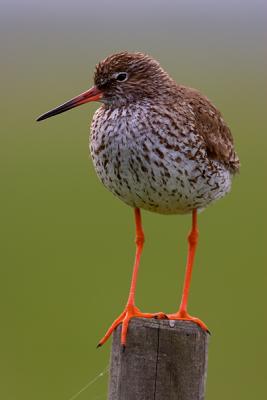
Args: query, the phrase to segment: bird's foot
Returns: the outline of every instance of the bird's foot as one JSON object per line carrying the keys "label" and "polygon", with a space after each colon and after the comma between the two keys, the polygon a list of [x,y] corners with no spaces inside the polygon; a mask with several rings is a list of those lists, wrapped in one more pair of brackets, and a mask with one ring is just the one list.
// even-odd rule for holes
{"label": "bird's foot", "polygon": [[108,330],[105,335],[99,342],[97,347],[99,347],[103,345],[108,339],[120,323],[122,323],[121,338],[121,344],[123,349],[125,349],[126,343],[127,332],[130,319],[135,318],[150,318],[167,319],[167,315],[161,312],[157,313],[143,313],[134,305],[127,305],[125,309],[120,315],[112,324]]}
{"label": "bird's foot", "polygon": [[190,315],[185,311],[180,310],[176,313],[171,314],[167,314],[168,319],[171,320],[181,320],[186,321],[193,322],[200,326],[203,330],[209,333],[210,333],[209,329],[208,328],[204,322],[199,319],[200,318],[193,317]]}

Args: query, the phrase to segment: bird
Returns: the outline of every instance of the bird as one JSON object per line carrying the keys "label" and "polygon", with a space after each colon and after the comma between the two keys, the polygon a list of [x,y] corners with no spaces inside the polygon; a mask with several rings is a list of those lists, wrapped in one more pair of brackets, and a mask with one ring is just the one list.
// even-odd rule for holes
{"label": "bird", "polygon": [[[92,161],[97,175],[105,187],[134,210],[136,252],[129,294],[124,310],[112,324],[98,344],[98,348],[105,343],[119,324],[122,324],[121,335],[121,346],[125,348],[129,323],[132,318],[153,318],[190,321],[200,326],[204,331],[208,331],[206,324],[198,318],[188,314],[188,300],[194,260],[199,237],[198,222],[198,213],[230,191],[233,176],[239,171],[240,162],[234,147],[233,137],[220,112],[209,99],[197,90],[178,83],[162,68],[159,62],[146,53],[124,51],[110,55],[96,65],[94,75],[94,84],[92,88],[38,117],[37,122],[95,100],[101,104],[94,114],[91,125],[89,144]],[[191,214],[192,223],[188,238],[188,250],[181,302],[177,312],[168,314],[162,312],[154,313],[144,313],[136,306],[135,295],[140,259],[144,245],[145,238],[142,222],[141,210],[168,215],[183,214]]]}

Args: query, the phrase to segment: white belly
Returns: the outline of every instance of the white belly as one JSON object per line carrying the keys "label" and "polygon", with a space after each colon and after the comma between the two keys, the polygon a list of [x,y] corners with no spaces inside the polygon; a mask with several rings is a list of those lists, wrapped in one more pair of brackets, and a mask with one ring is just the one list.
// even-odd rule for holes
{"label": "white belly", "polygon": [[127,121],[120,116],[120,130],[112,124],[112,120],[104,125],[96,113],[92,127],[90,150],[94,166],[98,176],[102,182],[113,194],[132,207],[142,208],[151,211],[166,214],[187,213],[196,208],[200,209],[223,196],[230,190],[231,182],[231,176],[228,170],[216,161],[208,160],[206,156],[204,147],[193,147],[193,157],[188,155],[188,150],[197,137],[194,133],[190,133],[185,137],[178,138],[179,149],[175,148],[175,143],[167,148],[161,143],[159,137],[151,135],[147,132],[140,129],[135,125],[136,131],[129,129]]}

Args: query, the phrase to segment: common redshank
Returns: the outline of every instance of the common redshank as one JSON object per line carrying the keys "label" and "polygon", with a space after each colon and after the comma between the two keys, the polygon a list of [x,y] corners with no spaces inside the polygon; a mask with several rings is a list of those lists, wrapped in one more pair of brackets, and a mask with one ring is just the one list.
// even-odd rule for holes
{"label": "common redshank", "polygon": [[[108,57],[96,66],[93,87],[87,91],[39,117],[39,121],[63,112],[82,104],[93,101],[98,101],[102,103],[95,113],[91,124],[90,151],[96,172],[102,183],[116,196],[134,209],[136,233],[136,253],[129,295],[124,311],[113,323],[99,343],[99,347],[107,340],[117,326],[122,322],[121,343],[125,347],[129,320],[134,317],[153,318],[151,317],[191,321],[199,325],[202,329],[207,330],[206,326],[200,319],[190,316],[187,310],[188,298],[193,265],[198,238],[197,213],[230,191],[232,176],[239,171],[239,160],[234,148],[232,135],[221,114],[208,99],[196,90],[176,83],[154,58],[141,53],[122,52]],[[135,306],[135,293],[139,264],[145,238],[142,226],[140,208],[162,214],[192,214],[192,226],[188,238],[188,253],[182,297],[178,311],[172,314],[156,313],[143,313]]]}

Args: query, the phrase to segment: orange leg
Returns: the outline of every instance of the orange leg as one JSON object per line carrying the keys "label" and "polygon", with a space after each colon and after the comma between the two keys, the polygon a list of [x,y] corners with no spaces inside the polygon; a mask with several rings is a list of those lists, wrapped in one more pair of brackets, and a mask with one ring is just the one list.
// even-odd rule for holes
{"label": "orange leg", "polygon": [[190,287],[192,273],[195,254],[196,249],[197,245],[199,232],[198,233],[197,220],[197,210],[195,209],[192,213],[192,228],[190,233],[188,237],[188,253],[186,269],[185,276],[183,291],[181,303],[179,309],[177,313],[167,315],[168,319],[173,320],[180,320],[191,321],[197,323],[203,330],[208,331],[207,327],[200,319],[190,316],[187,311],[187,306]]}
{"label": "orange leg", "polygon": [[135,305],[135,294],[137,278],[140,260],[141,255],[143,248],[145,239],[142,227],[141,213],[139,208],[135,208],[134,212],[135,212],[136,238],[136,252],[132,278],[128,300],[126,306],[124,310],[120,315],[113,323],[108,330],[105,335],[100,341],[97,347],[101,346],[105,343],[112,333],[120,323],[122,323],[121,342],[123,348],[125,348],[126,342],[127,332],[130,319],[135,317],[146,318],[166,318],[166,315],[163,313],[142,313]]}

